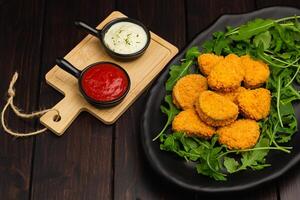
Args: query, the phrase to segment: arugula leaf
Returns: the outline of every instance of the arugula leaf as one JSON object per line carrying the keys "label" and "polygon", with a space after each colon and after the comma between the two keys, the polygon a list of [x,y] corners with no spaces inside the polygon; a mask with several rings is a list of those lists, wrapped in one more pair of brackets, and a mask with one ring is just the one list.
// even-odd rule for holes
{"label": "arugula leaf", "polygon": [[206,53],[213,52],[214,46],[214,41],[212,40],[208,40],[204,42],[202,46],[203,50],[203,53]]}
{"label": "arugula leaf", "polygon": [[186,137],[181,137],[181,140],[180,140],[183,145],[184,149],[185,149],[185,151],[189,152],[189,151],[198,147],[199,146],[192,138]]}
{"label": "arugula leaf", "polygon": [[230,36],[231,39],[238,41],[242,40],[246,40],[252,37],[253,36],[258,35],[258,34],[266,31],[273,26],[274,26],[274,20],[268,19],[262,19],[258,18],[258,19],[251,21],[250,20],[247,24],[240,26],[239,30],[236,33],[236,34]]}
{"label": "arugula leaf", "polygon": [[289,103],[280,105],[280,112],[282,116],[282,121],[284,125],[283,127],[280,126],[276,127],[277,134],[275,136],[277,142],[280,143],[284,143],[289,141],[294,133],[297,131],[297,119],[296,119],[294,110],[292,105],[289,101]]}
{"label": "arugula leaf", "polygon": [[[255,170],[256,169],[261,169],[270,165],[264,165],[265,163],[265,156],[268,154],[269,150],[265,149],[267,150],[258,150],[246,152],[242,154],[241,162],[242,164],[240,168],[237,170],[245,169],[248,167],[249,167]],[[266,138],[261,138],[259,142],[254,146],[257,147],[268,147],[269,145],[269,140]]]}
{"label": "arugula leaf", "polygon": [[215,39],[213,50],[217,55],[219,55],[224,51],[231,51],[227,49],[230,47],[227,45],[230,43],[229,39],[225,38],[225,33],[223,32],[217,32],[213,34],[213,35]]}
{"label": "arugula leaf", "polygon": [[237,171],[236,170],[238,169],[239,164],[234,158],[226,157],[224,159],[224,165],[229,173],[233,173]]}
{"label": "arugula leaf", "polygon": [[282,26],[278,24],[275,24],[275,28],[278,32],[282,40],[287,46],[287,47],[292,49],[295,48],[295,45],[293,37],[291,37],[291,35],[289,31],[287,31],[287,29]]}
{"label": "arugula leaf", "polygon": [[185,59],[190,60],[192,60],[198,57],[200,54],[198,47],[194,46],[196,47],[192,47],[186,52]]}
{"label": "arugula leaf", "polygon": [[253,40],[254,45],[257,47],[258,47],[261,42],[263,45],[263,49],[265,50],[269,48],[270,47],[271,39],[271,35],[269,31],[267,31],[262,33],[261,33],[255,36]]}
{"label": "arugula leaf", "polygon": [[167,121],[165,125],[161,131],[153,140],[154,141],[158,138],[164,133],[167,128],[171,123],[174,118],[179,112],[179,111],[174,105],[172,101],[172,97],[171,95],[167,95],[166,97],[165,95],[165,101],[168,105],[169,108],[165,107],[166,106],[161,106],[161,111],[167,115],[168,117]]}
{"label": "arugula leaf", "polygon": [[188,74],[189,73],[189,69],[193,63],[193,61],[192,60],[188,60],[179,65],[173,65],[170,69],[170,73],[169,71],[170,76],[166,83],[166,91],[172,91],[173,87],[178,80],[182,77]]}
{"label": "arugula leaf", "polygon": [[203,152],[205,154],[200,158],[202,158],[198,164],[196,166],[197,172],[204,175],[214,178],[214,179],[219,181],[223,181],[227,180],[226,178],[226,174],[222,173],[221,170],[221,166],[222,164],[220,158],[219,160],[219,155],[223,153],[222,151],[222,147],[215,147],[216,142],[218,138],[217,134],[216,136],[215,134],[211,140],[211,143],[209,149],[205,149],[207,150]]}
{"label": "arugula leaf", "polygon": [[177,152],[180,150],[179,142],[176,140],[176,136],[175,134],[171,134],[171,135],[167,137],[164,141],[164,143],[160,145],[161,150],[163,150]]}
{"label": "arugula leaf", "polygon": [[222,51],[226,51],[226,48],[228,51],[229,46],[228,48],[229,40],[227,39],[220,39],[222,40],[217,40],[214,47],[214,51],[217,55],[221,55]]}
{"label": "arugula leaf", "polygon": [[295,18],[294,25],[299,31],[300,29],[300,24],[297,18]]}
{"label": "arugula leaf", "polygon": [[198,57],[200,53],[198,47],[193,47],[189,49],[185,55],[185,57],[180,65],[173,65],[170,69],[169,75],[170,75],[166,83],[166,91],[172,91],[173,88],[176,82],[182,77],[190,73],[190,67],[195,63],[194,60]]}
{"label": "arugula leaf", "polygon": [[215,180],[220,181],[226,181],[227,179],[226,180],[226,175],[219,172],[211,169],[211,168],[208,164],[207,162],[200,162],[200,163],[196,165],[197,172],[200,174],[208,176],[215,179]]}
{"label": "arugula leaf", "polygon": [[273,52],[275,52],[275,53],[280,51],[282,47],[283,42],[280,37],[278,31],[274,30],[271,30],[270,32],[272,36],[273,40],[271,42],[271,47],[273,48]]}

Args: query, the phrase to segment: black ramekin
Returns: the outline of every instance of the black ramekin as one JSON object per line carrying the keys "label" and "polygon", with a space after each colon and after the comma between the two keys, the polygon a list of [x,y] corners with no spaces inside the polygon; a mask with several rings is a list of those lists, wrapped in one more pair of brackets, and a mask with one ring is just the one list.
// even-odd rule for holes
{"label": "black ramekin", "polygon": [[[78,83],[80,91],[83,96],[89,103],[98,108],[105,108],[114,106],[120,103],[125,97],[128,93],[130,88],[131,81],[130,83],[130,78],[127,72],[120,66],[114,63],[103,61],[105,62],[100,62],[94,63],[88,66],[83,70],[81,71],[76,68],[70,63],[66,60],[62,58],[57,58],[56,61],[57,65],[78,79]],[[85,72],[86,72],[91,68],[99,64],[106,64],[104,63],[110,64],[120,69],[126,75],[128,84],[125,92],[119,97],[113,100],[107,101],[102,101],[96,100],[87,95],[82,86],[82,78]]]}
{"label": "black ramekin", "polygon": [[[125,60],[128,59],[132,59],[136,58],[140,56],[145,52],[149,45],[151,40],[151,38],[149,30],[140,22],[134,19],[130,18],[118,18],[113,20],[108,23],[100,30],[96,29],[81,21],[76,21],[75,24],[76,26],[81,28],[99,39],[103,45],[107,53],[114,58]],[[140,50],[134,53],[128,54],[123,54],[117,53],[112,50],[108,47],[106,45],[104,41],[104,39],[105,35],[112,25],[113,25],[120,22],[130,22],[138,25],[143,28],[147,35],[147,41],[144,47]]]}

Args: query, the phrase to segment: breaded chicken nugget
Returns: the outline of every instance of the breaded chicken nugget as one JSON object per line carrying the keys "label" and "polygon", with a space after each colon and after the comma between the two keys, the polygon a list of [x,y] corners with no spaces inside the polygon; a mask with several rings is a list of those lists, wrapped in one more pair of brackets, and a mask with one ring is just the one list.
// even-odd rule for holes
{"label": "breaded chicken nugget", "polygon": [[199,95],[201,91],[207,90],[207,82],[206,78],[199,74],[190,74],[185,76],[178,80],[173,89],[173,93],[172,94],[173,98],[173,102],[178,108],[182,108],[184,110],[193,108],[195,100],[196,100]]}
{"label": "breaded chicken nugget", "polygon": [[237,96],[242,92],[247,91],[247,89],[243,87],[239,87],[239,88],[231,92],[216,92],[216,93],[225,97],[230,100],[236,104],[237,104]]}
{"label": "breaded chicken nugget", "polygon": [[210,138],[215,133],[215,129],[201,121],[196,112],[194,109],[189,109],[187,110],[182,111],[177,115],[176,115],[172,123],[172,128],[174,131],[183,132],[191,136],[198,136],[202,138]]}
{"label": "breaded chicken nugget", "polygon": [[245,71],[241,61],[241,58],[235,54],[230,54],[225,57],[226,62],[228,62],[232,64],[236,69],[239,74],[243,77],[244,77],[245,73]]}
{"label": "breaded chicken nugget", "polygon": [[229,124],[236,120],[236,119],[238,115],[238,106],[236,105],[231,101],[226,98],[211,91],[203,91],[199,96],[195,103],[195,107],[198,114],[201,120],[203,121],[207,124],[215,127],[228,125]]}
{"label": "breaded chicken nugget", "polygon": [[244,82],[245,87],[248,88],[255,88],[259,87],[267,81],[269,77],[270,73],[270,71],[268,65],[261,61],[256,60],[252,59],[249,55],[244,55],[246,56],[242,56],[241,59],[242,65],[245,71]]}
{"label": "breaded chicken nugget", "polygon": [[257,122],[253,120],[245,119],[240,119],[227,126],[222,127],[217,130],[217,134],[220,135],[218,139],[219,143],[224,144],[230,149],[246,149],[251,148],[257,143],[260,133],[259,126]]}
{"label": "breaded chicken nugget", "polygon": [[257,121],[267,117],[268,116],[270,112],[271,98],[271,94],[269,90],[262,88],[252,90],[248,90],[239,94],[237,98],[237,103],[239,107],[241,112],[245,118],[254,119],[252,120],[257,120]]}
{"label": "breaded chicken nugget", "polygon": [[206,53],[198,56],[198,63],[200,70],[203,74],[203,75],[208,76],[213,67],[222,60],[225,58],[223,56],[219,56],[211,53]]}
{"label": "breaded chicken nugget", "polygon": [[214,67],[211,71],[208,77],[208,83],[209,87],[213,89],[213,90],[227,92],[233,91],[240,87],[241,83],[244,78],[244,71],[242,67],[241,66],[240,58],[233,54],[231,54],[227,56]]}

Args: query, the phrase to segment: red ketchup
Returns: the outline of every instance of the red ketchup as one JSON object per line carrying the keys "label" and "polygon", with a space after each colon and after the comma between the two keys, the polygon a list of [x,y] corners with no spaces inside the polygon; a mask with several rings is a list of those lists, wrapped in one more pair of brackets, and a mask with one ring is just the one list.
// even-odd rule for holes
{"label": "red ketchup", "polygon": [[83,75],[81,79],[81,85],[86,95],[96,101],[110,101],[115,100],[122,96],[126,92],[128,85],[128,78],[123,70],[110,63],[99,63],[89,68]]}

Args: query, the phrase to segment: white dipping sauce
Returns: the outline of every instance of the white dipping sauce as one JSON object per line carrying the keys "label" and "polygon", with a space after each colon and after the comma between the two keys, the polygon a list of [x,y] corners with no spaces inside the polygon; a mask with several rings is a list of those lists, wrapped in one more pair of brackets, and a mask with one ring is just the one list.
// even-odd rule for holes
{"label": "white dipping sauce", "polygon": [[119,54],[130,54],[135,53],[139,51],[144,48],[148,40],[146,32],[142,27],[134,23],[128,22],[119,22],[117,23],[112,25],[105,34],[104,37],[104,42],[107,47],[111,50]]}

